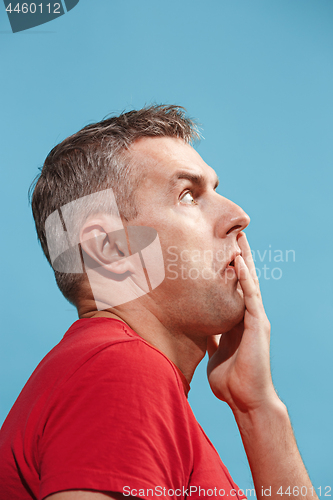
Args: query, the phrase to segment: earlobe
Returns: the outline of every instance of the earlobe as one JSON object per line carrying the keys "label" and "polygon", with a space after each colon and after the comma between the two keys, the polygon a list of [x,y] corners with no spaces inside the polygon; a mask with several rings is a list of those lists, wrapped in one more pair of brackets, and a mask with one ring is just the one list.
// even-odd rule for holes
{"label": "earlobe", "polygon": [[117,274],[124,274],[128,272],[132,273],[133,275],[135,271],[132,260],[129,258],[123,257],[118,260],[116,260],[108,265],[103,267],[105,268],[111,272]]}

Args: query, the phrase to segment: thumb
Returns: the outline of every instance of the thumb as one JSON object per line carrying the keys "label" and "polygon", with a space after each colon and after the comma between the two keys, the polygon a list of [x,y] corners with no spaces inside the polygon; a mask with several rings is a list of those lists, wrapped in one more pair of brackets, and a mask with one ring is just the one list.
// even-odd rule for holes
{"label": "thumb", "polygon": [[207,350],[209,358],[211,358],[218,348],[221,336],[220,334],[218,335],[212,335],[207,338]]}

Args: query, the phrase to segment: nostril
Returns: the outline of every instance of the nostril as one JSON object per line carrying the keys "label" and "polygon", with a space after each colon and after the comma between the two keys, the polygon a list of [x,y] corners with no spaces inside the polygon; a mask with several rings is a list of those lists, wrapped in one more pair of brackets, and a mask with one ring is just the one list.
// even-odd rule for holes
{"label": "nostril", "polygon": [[243,228],[242,227],[241,225],[236,225],[234,226],[230,229],[228,230],[226,234],[228,235],[229,234],[233,231]]}

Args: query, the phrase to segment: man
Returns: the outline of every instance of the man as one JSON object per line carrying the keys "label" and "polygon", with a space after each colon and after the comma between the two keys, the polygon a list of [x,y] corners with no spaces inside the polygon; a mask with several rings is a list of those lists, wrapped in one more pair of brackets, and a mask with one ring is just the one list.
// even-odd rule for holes
{"label": "man", "polygon": [[208,378],[214,394],[232,409],[241,434],[253,476],[257,497],[270,496],[277,500],[289,489],[292,495],[313,498],[315,494],[297,448],[286,409],[274,390],[270,373],[269,350],[270,326],[263,307],[250,249],[243,231],[249,223],[249,217],[242,209],[216,192],[217,180],[214,170],[206,164],[190,144],[198,135],[194,124],[179,107],[172,106],[152,106],[88,126],[53,149],[47,158],[33,192],[32,205],[38,235],[45,254],[53,267],[60,290],[78,309],[79,319],[35,370],[4,423],[0,436],[0,489],[3,499],[97,500],[104,498],[140,497],[199,498],[203,496],[244,498],[196,421],[188,405],[186,397],[195,368],[209,350]]}

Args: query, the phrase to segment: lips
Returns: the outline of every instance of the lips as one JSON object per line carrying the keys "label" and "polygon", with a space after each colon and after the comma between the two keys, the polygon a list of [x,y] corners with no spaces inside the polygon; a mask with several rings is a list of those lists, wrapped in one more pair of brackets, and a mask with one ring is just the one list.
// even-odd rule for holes
{"label": "lips", "polygon": [[241,251],[239,250],[237,250],[231,255],[231,259],[228,263],[225,268],[225,270],[229,268],[229,267],[234,268],[235,266],[235,258],[239,255],[241,255]]}

